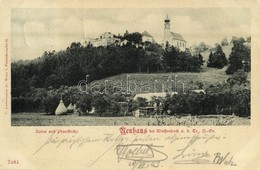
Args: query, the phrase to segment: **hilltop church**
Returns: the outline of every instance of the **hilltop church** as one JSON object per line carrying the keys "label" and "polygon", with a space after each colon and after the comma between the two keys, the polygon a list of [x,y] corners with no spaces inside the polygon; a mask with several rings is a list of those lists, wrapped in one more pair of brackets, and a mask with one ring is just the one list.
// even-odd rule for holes
{"label": "hilltop church", "polygon": [[168,16],[168,14],[166,18],[164,21],[164,32],[163,43],[162,41],[164,48],[167,42],[168,44],[173,46],[177,48],[179,48],[180,51],[185,51],[186,47],[186,42],[182,36],[183,35],[173,32],[171,32],[170,27],[170,20]]}
{"label": "hilltop church", "polygon": [[[186,49],[186,42],[182,36],[183,35],[173,32],[171,32],[170,25],[170,20],[168,16],[168,14],[166,18],[164,21],[164,34],[162,44],[163,47],[165,47],[167,43],[171,46],[173,46],[181,51],[185,51]],[[122,45],[120,46],[127,44],[128,42],[127,40],[123,40],[123,41],[117,36],[113,34],[110,32],[105,32],[98,37],[93,39],[89,38],[86,38],[85,40],[85,44],[91,44],[95,47],[112,45]],[[142,36],[142,42],[148,42],[155,43],[153,36],[146,31],[145,31],[141,34]],[[135,44],[137,48],[140,44]]]}

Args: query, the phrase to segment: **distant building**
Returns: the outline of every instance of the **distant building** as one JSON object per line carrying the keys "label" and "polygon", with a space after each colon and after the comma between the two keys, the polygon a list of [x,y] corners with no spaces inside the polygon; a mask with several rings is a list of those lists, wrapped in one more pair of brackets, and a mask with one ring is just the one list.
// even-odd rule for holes
{"label": "distant building", "polygon": [[170,27],[170,20],[167,15],[166,19],[164,21],[164,31],[163,44],[164,48],[168,42],[169,45],[175,46],[173,47],[179,48],[180,51],[185,51],[186,47],[186,42],[182,36],[183,35],[173,32],[171,32]]}
{"label": "distant building", "polygon": [[[165,98],[167,94],[166,92],[161,92],[163,93],[139,93],[134,96],[134,100],[137,100],[139,98],[144,98],[148,101],[146,102],[151,102],[153,97],[157,97],[156,98],[160,97]],[[170,95],[176,95],[179,93],[175,92],[171,92],[173,93],[167,93]]]}
{"label": "distant building", "polygon": [[153,36],[152,36],[146,31],[145,30],[142,34],[142,42],[149,42],[154,43],[155,42]]}
{"label": "distant building", "polygon": [[193,90],[191,91],[199,94],[201,93],[202,94],[206,94],[205,90],[200,90],[202,89],[198,90]]}
{"label": "distant building", "polygon": [[144,115],[149,115],[158,113],[162,112],[162,108],[161,107],[162,103],[153,103],[153,105],[149,105],[152,103],[150,103],[153,99],[154,98],[164,98],[168,95],[167,94],[172,96],[175,95],[179,95],[177,94],[179,93],[175,92],[170,93],[164,92],[161,93],[140,93],[135,95],[133,99],[135,100],[135,101],[139,99],[137,98],[142,98],[146,99],[146,102],[148,106],[144,107],[140,107],[136,110],[135,110],[133,114],[136,118],[137,117]]}
{"label": "distant building", "polygon": [[128,44],[129,42],[129,41],[125,39],[126,40],[121,41],[120,45],[123,46]]}
{"label": "distant building", "polygon": [[121,41],[120,38],[118,38],[113,34],[109,32],[106,32],[102,34],[97,38],[93,39],[86,39],[86,44],[90,44],[89,43],[93,45],[93,47],[106,46],[114,44],[116,45],[120,45]]}

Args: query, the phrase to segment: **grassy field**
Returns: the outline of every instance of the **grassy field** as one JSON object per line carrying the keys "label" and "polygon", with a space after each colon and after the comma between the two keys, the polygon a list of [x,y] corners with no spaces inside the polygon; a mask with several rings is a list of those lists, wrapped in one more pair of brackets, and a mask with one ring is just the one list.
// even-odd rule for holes
{"label": "grassy field", "polygon": [[224,116],[222,115],[218,116],[214,115],[210,116],[181,116],[183,117],[170,116],[162,118],[150,117],[138,117],[140,118],[130,116],[124,117],[105,117],[83,116],[79,116],[75,114],[69,115],[57,116],[51,115],[47,115],[44,113],[18,113],[12,115],[11,124],[13,126],[204,126],[208,125],[219,126],[231,126],[250,125],[250,119],[230,116]]}
{"label": "grassy field", "polygon": [[[162,84],[165,84],[164,88],[166,87],[167,81],[167,79],[169,84],[169,79],[173,81],[174,81],[175,75],[177,75],[177,90],[178,92],[182,92],[183,88],[183,82],[184,84],[185,92],[189,89],[193,90],[198,89],[196,82],[200,82],[204,84],[203,89],[206,89],[209,85],[214,84],[221,83],[227,80],[230,76],[225,73],[226,67],[222,68],[224,69],[207,68],[207,69],[206,73],[205,71],[198,73],[183,72],[169,73],[135,73],[123,74],[96,81],[94,82],[98,82],[104,85],[106,81],[110,82],[107,84],[110,84],[120,82],[122,83],[123,91],[125,91],[127,87],[134,89],[134,88],[131,83],[127,84],[127,79],[129,83],[130,81],[135,83],[137,88],[136,93],[142,93],[145,91],[141,88],[146,84],[148,84],[149,88],[149,92],[162,92]],[[167,84],[167,87],[174,87],[174,82],[172,82],[172,85]],[[155,89],[155,85],[156,83],[156,87]]]}

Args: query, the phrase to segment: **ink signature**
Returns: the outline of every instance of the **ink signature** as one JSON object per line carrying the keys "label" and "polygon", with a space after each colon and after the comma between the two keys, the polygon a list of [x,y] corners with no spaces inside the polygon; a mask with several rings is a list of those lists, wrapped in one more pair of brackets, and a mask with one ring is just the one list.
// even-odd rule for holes
{"label": "ink signature", "polygon": [[152,167],[156,168],[160,166],[160,162],[165,160],[169,157],[166,154],[158,150],[157,148],[162,147],[164,146],[160,146],[141,144],[131,144],[127,145],[117,145],[116,149],[116,153],[118,157],[118,162],[120,162],[121,160],[125,160],[132,161],[128,164],[134,168],[132,169],[142,169],[150,167]]}
{"label": "ink signature", "polygon": [[225,154],[223,154],[219,152],[218,152],[214,154],[213,164],[225,165],[236,166],[236,165],[233,160],[233,157],[230,152],[229,152]]}
{"label": "ink signature", "polygon": [[218,152],[213,154],[209,153],[210,152],[206,150],[204,151],[197,151],[193,145],[196,143],[199,138],[197,136],[193,136],[185,146],[185,147],[176,150],[176,154],[177,153],[172,159],[176,162],[173,163],[178,164],[212,164],[225,165],[236,166],[236,165],[233,160],[233,157],[230,152],[225,153],[225,154]]}

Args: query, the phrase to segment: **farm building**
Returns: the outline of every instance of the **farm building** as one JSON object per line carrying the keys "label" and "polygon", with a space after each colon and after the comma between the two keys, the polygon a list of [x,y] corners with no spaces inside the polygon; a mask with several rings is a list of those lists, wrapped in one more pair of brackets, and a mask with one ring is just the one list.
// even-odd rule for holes
{"label": "farm building", "polygon": [[141,93],[137,94],[134,96],[134,100],[137,100],[139,98],[144,98],[148,101],[146,102],[150,102],[152,99],[154,97],[159,98],[157,97],[162,97],[162,98],[166,97],[167,94],[172,95],[176,95],[179,93],[175,92],[169,93],[163,92],[165,93]]}
{"label": "farm building", "polygon": [[166,94],[172,95],[176,95],[179,93],[175,92],[169,93],[163,92],[165,93],[143,93],[137,94],[134,96],[134,100],[138,100],[138,98],[142,98],[146,99],[147,105],[149,106],[141,107],[140,107],[133,113],[135,117],[139,117],[141,115],[148,115],[155,114],[155,112],[160,112],[161,110],[160,105],[162,104],[160,103],[154,103],[152,106],[148,104],[153,100],[153,98],[159,99],[157,98],[164,98],[168,95]]}

